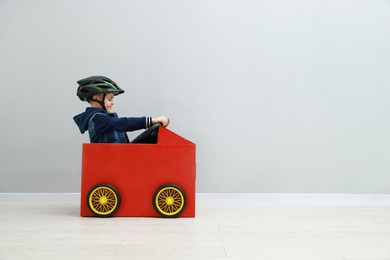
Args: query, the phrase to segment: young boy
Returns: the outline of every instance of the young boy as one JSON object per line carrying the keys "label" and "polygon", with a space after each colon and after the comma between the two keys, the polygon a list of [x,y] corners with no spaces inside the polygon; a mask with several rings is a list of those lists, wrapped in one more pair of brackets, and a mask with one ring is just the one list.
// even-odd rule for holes
{"label": "young boy", "polygon": [[79,86],[77,90],[77,96],[83,101],[87,101],[90,105],[85,112],[75,116],[73,119],[78,126],[82,134],[88,130],[91,143],[128,143],[129,141],[126,132],[131,131],[148,128],[153,125],[160,122],[166,128],[169,124],[169,119],[164,116],[156,117],[158,118],[146,117],[118,117],[117,113],[112,113],[112,107],[114,104],[114,96],[124,93],[124,90],[118,87],[116,83],[107,77],[99,76],[92,76],[78,81]]}

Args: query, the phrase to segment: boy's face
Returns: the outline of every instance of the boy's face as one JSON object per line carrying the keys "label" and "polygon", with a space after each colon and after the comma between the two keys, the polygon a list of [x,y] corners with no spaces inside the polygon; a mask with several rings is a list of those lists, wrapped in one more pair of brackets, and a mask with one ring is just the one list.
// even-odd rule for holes
{"label": "boy's face", "polygon": [[[112,107],[114,104],[114,94],[112,93],[110,93],[106,95],[104,102],[105,107],[106,111],[110,113],[112,111]],[[99,101],[102,101],[103,97],[103,94],[98,94],[92,97],[94,98],[91,98]],[[94,102],[90,104],[94,107],[101,107],[101,105],[97,103]]]}
{"label": "boy's face", "polygon": [[112,111],[112,107],[114,104],[114,94],[110,93],[108,94],[107,94],[105,99],[104,102],[106,111],[110,113]]}

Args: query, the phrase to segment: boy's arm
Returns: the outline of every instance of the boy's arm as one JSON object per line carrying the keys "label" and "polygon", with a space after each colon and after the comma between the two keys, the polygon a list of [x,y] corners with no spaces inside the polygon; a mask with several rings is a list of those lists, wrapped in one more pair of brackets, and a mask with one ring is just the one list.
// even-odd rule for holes
{"label": "boy's arm", "polygon": [[151,126],[152,122],[152,117],[122,117],[120,118],[113,115],[107,115],[101,114],[103,115],[97,115],[92,119],[94,123],[96,132],[99,134],[103,134],[114,131],[118,131],[122,132],[133,131],[147,128]]}
{"label": "boy's arm", "polygon": [[118,131],[123,132],[139,130],[148,128],[154,124],[161,122],[165,128],[169,125],[169,120],[166,116],[161,116],[157,118],[145,117],[118,117],[113,114],[107,115],[99,114],[92,119],[95,125],[95,129],[98,134],[103,134],[114,131]]}

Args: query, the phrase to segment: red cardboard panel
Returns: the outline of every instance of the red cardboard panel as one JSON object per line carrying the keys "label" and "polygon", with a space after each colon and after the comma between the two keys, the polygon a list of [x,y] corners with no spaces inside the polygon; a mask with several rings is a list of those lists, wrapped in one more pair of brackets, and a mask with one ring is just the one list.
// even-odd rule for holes
{"label": "red cardboard panel", "polygon": [[159,216],[153,206],[153,195],[160,186],[167,184],[173,184],[181,188],[185,195],[186,199],[186,205],[184,210],[180,213],[179,217],[195,217],[195,191],[196,169],[196,155],[195,144],[185,139],[171,131],[165,128],[160,128],[158,140],[158,144],[93,144],[87,143],[83,144],[82,159],[81,207],[80,212],[81,216],[94,216],[93,212],[89,209],[87,200],[88,194],[95,185],[102,184],[108,184],[115,188],[119,194],[121,202],[119,208],[113,216],[119,216],[150,217]]}

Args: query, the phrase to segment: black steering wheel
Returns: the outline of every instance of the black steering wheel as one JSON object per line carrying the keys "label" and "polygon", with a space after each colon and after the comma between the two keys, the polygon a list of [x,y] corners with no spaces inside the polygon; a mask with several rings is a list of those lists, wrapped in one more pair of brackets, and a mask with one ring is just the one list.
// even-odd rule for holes
{"label": "black steering wheel", "polygon": [[157,143],[158,131],[160,126],[162,126],[162,123],[158,122],[149,128],[133,139],[130,143],[134,144],[135,143],[150,143],[155,144]]}

